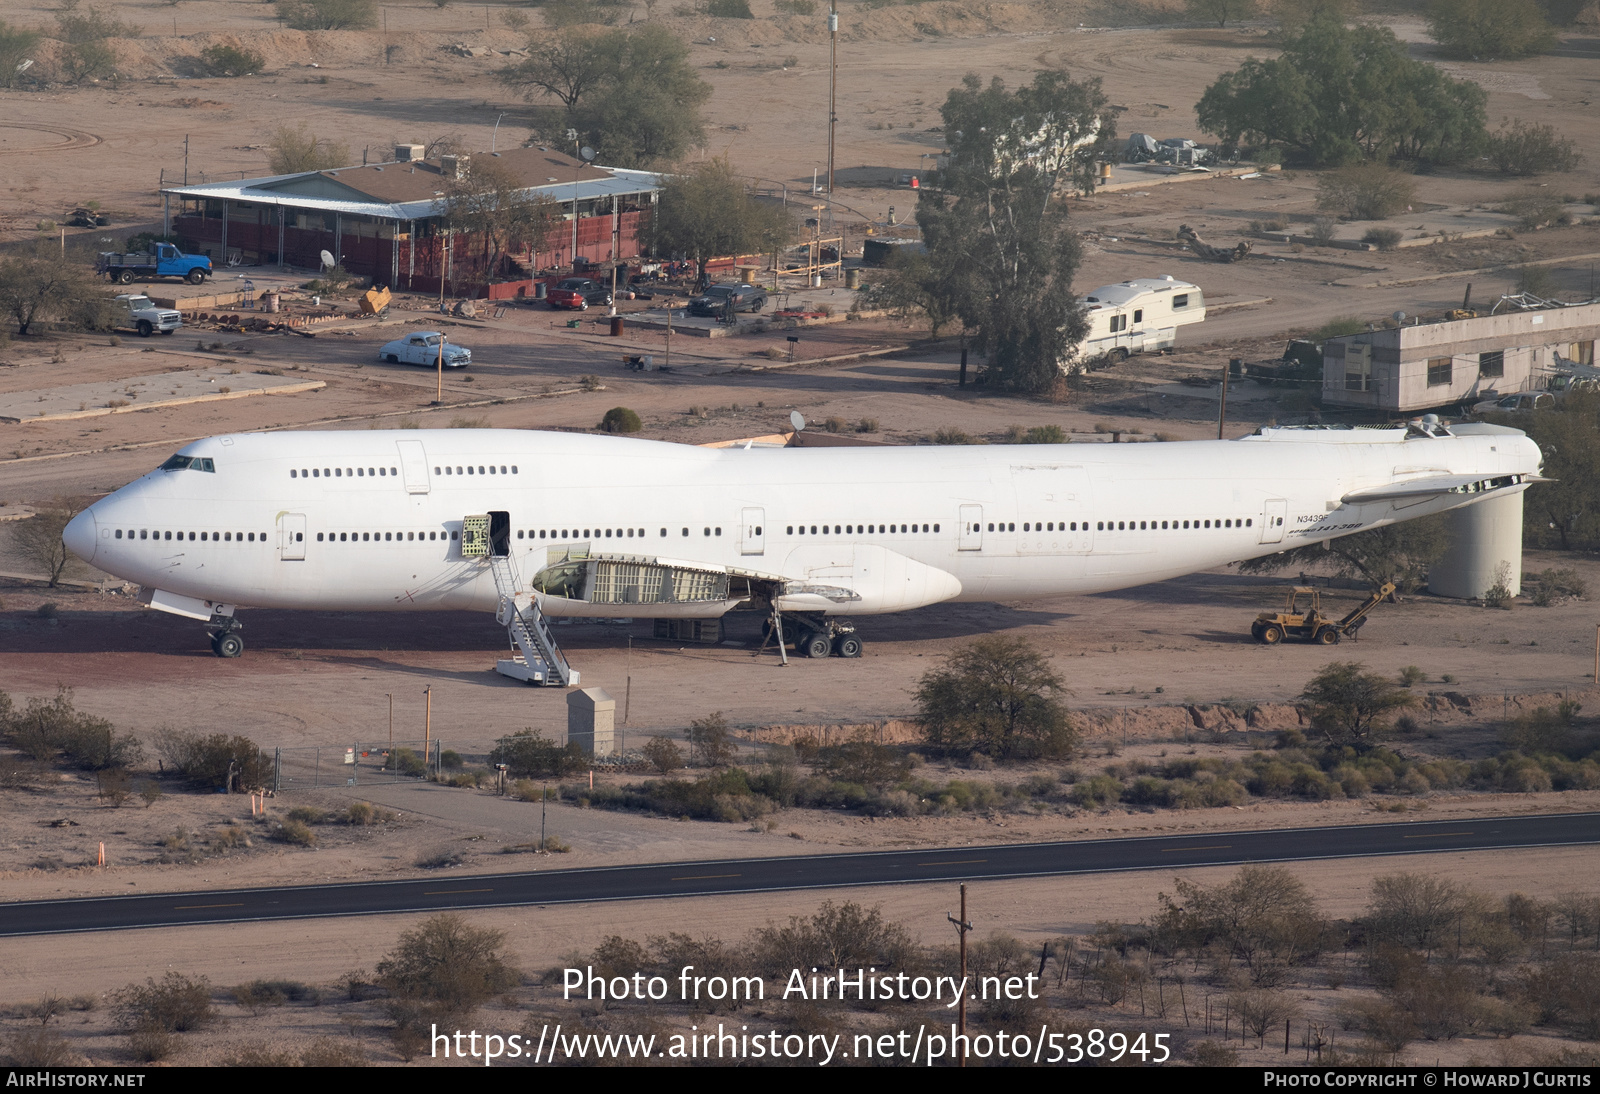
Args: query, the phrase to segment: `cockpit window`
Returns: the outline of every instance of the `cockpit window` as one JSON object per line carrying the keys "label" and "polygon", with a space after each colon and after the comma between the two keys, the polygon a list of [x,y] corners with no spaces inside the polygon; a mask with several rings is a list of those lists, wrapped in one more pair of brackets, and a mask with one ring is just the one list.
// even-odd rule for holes
{"label": "cockpit window", "polygon": [[214,473],[215,469],[212,458],[193,457],[179,454],[173,456],[160,466],[160,470],[169,471],[187,469]]}

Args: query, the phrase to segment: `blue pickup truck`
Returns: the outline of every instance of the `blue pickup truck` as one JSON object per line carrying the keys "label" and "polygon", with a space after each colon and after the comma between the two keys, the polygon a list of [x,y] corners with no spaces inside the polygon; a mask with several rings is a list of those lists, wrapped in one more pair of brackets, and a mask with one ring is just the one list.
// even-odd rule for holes
{"label": "blue pickup truck", "polygon": [[145,280],[169,277],[186,279],[190,284],[199,285],[213,273],[211,259],[203,255],[188,255],[170,243],[155,243],[151,251],[136,253],[103,252],[99,254],[96,270],[115,282],[127,285],[136,279]]}

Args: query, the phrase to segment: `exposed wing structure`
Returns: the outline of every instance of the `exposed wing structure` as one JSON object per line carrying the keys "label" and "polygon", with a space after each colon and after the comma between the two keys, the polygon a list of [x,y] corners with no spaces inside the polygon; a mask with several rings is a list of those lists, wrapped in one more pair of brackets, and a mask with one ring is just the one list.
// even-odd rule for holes
{"label": "exposed wing structure", "polygon": [[1452,494],[1485,494],[1535,482],[1552,481],[1539,476],[1524,473],[1489,477],[1478,475],[1430,475],[1358,490],[1343,495],[1341,500],[1347,504],[1356,504]]}

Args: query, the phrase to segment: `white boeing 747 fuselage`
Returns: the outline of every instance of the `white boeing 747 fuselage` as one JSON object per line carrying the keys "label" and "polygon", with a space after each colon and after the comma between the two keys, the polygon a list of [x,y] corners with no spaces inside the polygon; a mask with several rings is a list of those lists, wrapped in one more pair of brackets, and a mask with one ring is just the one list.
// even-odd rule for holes
{"label": "white boeing 747 fuselage", "polygon": [[1539,476],[1540,450],[1520,431],[1477,424],[1446,429],[1431,423],[1407,428],[1269,428],[1229,441],[960,447],[710,448],[600,435],[487,429],[248,433],[205,439],[76,516],[64,536],[73,553],[111,574],[140,584],[152,606],[215,622],[239,606],[299,609],[391,610],[494,609],[503,597],[470,528],[491,525],[492,553],[511,557],[547,616],[714,617],[739,606],[843,616],[893,612],[949,600],[986,601],[1098,592],[1156,581],[1522,491]]}

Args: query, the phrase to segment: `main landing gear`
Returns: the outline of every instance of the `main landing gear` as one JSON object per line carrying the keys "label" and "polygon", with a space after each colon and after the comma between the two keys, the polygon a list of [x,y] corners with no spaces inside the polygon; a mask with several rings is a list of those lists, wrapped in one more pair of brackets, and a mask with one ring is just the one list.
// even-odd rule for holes
{"label": "main landing gear", "polygon": [[240,631],[243,625],[236,619],[230,616],[214,618],[210,625],[216,628],[210,634],[211,648],[216,656],[227,659],[238,658],[244,651],[245,646]]}
{"label": "main landing gear", "polygon": [[[781,615],[783,646],[792,646],[797,654],[812,658],[825,658],[831,656],[846,658],[858,658],[862,656],[863,644],[852,621],[830,619],[822,615],[802,614]],[[773,640],[774,626],[772,618],[763,623],[763,651]]]}

